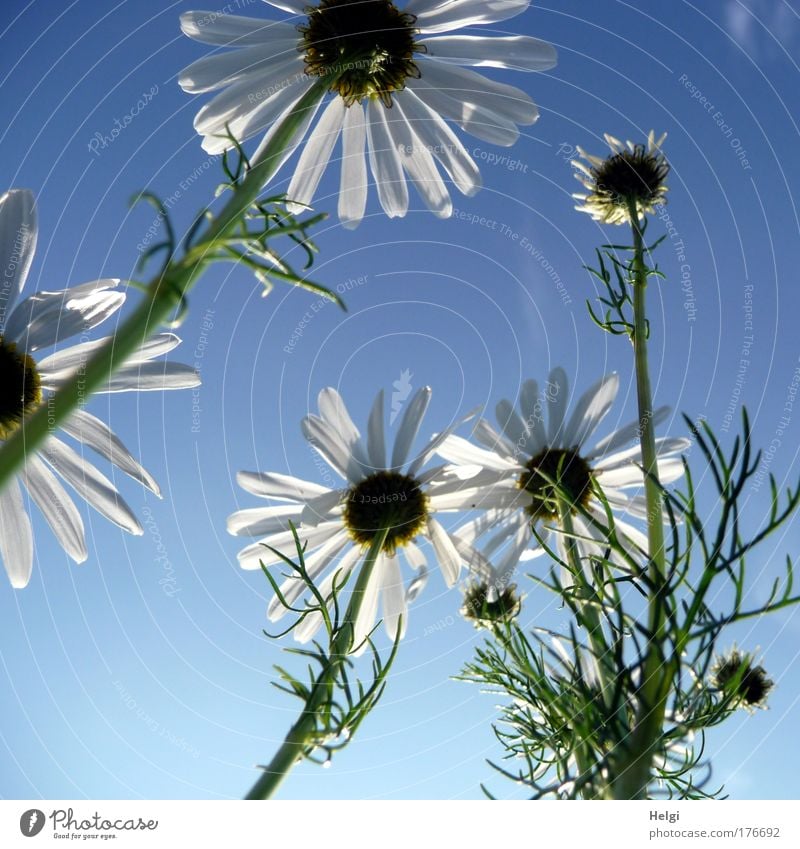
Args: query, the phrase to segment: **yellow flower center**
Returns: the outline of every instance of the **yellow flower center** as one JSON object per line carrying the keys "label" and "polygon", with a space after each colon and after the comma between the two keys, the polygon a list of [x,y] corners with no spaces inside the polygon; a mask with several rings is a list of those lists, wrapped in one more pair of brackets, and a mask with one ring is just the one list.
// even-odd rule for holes
{"label": "yellow flower center", "polygon": [[5,440],[18,428],[23,418],[40,404],[42,399],[41,381],[34,360],[26,354],[18,351],[15,343],[7,342],[0,334],[0,439]]}
{"label": "yellow flower center", "polygon": [[532,520],[543,519],[554,521],[559,517],[558,503],[559,495],[567,502],[570,512],[574,513],[580,505],[586,505],[591,494],[591,485],[592,473],[590,467],[574,450],[550,449],[542,452],[529,460],[518,480],[518,486],[532,497],[527,509]]}
{"label": "yellow flower center", "polygon": [[346,497],[344,520],[351,537],[358,544],[368,546],[382,528],[390,529],[382,549],[390,554],[413,539],[425,526],[428,516],[428,498],[413,477],[390,471],[382,471],[369,476],[350,489]]}
{"label": "yellow flower center", "polygon": [[298,27],[302,37],[300,49],[304,54],[306,74],[331,78],[330,90],[339,94],[348,106],[368,98],[378,98],[388,109],[392,104],[392,93],[403,89],[407,78],[420,78],[420,72],[413,59],[415,53],[425,50],[416,41],[415,16],[399,11],[390,0],[322,0],[318,6],[309,7],[307,23]]}

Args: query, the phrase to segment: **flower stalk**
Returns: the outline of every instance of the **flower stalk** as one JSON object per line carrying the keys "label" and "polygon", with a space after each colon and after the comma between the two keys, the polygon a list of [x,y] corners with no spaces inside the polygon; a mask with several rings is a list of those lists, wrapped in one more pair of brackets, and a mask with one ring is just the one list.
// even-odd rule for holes
{"label": "flower stalk", "polygon": [[341,626],[335,632],[331,646],[328,661],[315,680],[300,716],[290,729],[281,745],[267,766],[263,767],[263,773],[246,796],[246,800],[270,800],[291,770],[316,745],[315,740],[319,713],[328,704],[340,670],[350,652],[358,646],[353,646],[355,626],[367,587],[372,576],[373,570],[391,528],[383,528],[374,536],[363,562]]}
{"label": "flower stalk", "polygon": [[35,451],[49,435],[74,411],[85,404],[92,393],[98,390],[118,368],[146,342],[148,338],[178,310],[187,294],[213,259],[215,248],[226,240],[276,171],[281,158],[308,110],[314,108],[323,97],[330,82],[320,78],[305,94],[291,114],[284,118],[257,164],[252,167],[220,212],[211,222],[201,240],[178,260],[170,260],[164,269],[145,286],[145,295],[142,301],[111,339],[96,352],[76,375],[58,391],[47,405],[41,405],[31,416],[24,419],[21,425],[0,448],[0,490],[25,461],[26,456]]}
{"label": "flower stalk", "polygon": [[648,270],[646,265],[643,232],[635,199],[629,199],[628,208],[634,241],[631,274],[633,294],[633,339],[641,449],[645,481],[649,559],[648,574],[649,601],[648,606],[648,645],[642,670],[638,710],[629,744],[618,769],[613,791],[615,798],[636,799],[646,798],[653,758],[661,737],[671,674],[664,666],[665,616],[663,600],[667,587],[662,498],[662,489],[659,481],[653,417],[653,405],[648,360],[648,325],[646,315],[646,297]]}

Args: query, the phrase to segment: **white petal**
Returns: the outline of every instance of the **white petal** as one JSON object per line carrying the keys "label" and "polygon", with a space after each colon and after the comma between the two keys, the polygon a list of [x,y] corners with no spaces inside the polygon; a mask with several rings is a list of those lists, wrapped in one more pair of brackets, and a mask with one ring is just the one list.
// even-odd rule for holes
{"label": "white petal", "polygon": [[441,89],[461,104],[461,120],[468,120],[470,113],[477,109],[484,109],[502,119],[516,125],[531,125],[538,119],[538,109],[528,94],[519,88],[490,79],[479,73],[463,67],[431,61],[421,64],[421,81],[432,87]]}
{"label": "white petal", "polygon": [[551,447],[570,447],[561,445],[565,415],[568,399],[568,381],[565,371],[560,367],[555,367],[549,375],[545,396],[548,403],[548,441]]}
{"label": "white petal", "polygon": [[369,145],[369,160],[382,208],[390,218],[405,216],[408,208],[408,191],[400,159],[387,125],[386,109],[381,103],[370,100],[367,107],[367,133]]}
{"label": "white petal", "polygon": [[507,509],[496,509],[487,510],[487,511],[474,519],[467,521],[456,530],[454,535],[468,543],[472,544],[484,534],[491,530],[497,530],[513,523],[515,528],[518,524],[518,520],[515,514]]}
{"label": "white petal", "polygon": [[472,410],[462,417],[456,420],[444,430],[434,436],[420,452],[410,466],[408,472],[409,476],[416,477],[420,469],[432,458],[439,448],[454,431],[467,421],[474,417],[481,407]]}
{"label": "white petal", "polygon": [[[201,110],[195,120],[195,129],[205,136],[202,146],[207,153],[219,153],[231,147],[231,143],[227,136],[226,130],[241,142],[268,128],[273,132],[294,109],[308,85],[304,83],[289,84],[296,72],[291,65],[288,70],[280,74],[280,78],[271,84],[249,93],[248,97],[257,97],[260,92],[267,95],[265,99],[249,111],[244,112],[244,106],[239,107],[243,113],[232,118],[225,115],[219,115],[213,101]],[[260,157],[264,141],[261,142],[250,163],[255,164]],[[306,117],[310,122],[316,109],[311,109]],[[303,132],[308,128],[306,123]],[[292,153],[288,151],[286,158]]]}
{"label": "white petal", "polygon": [[28,457],[22,476],[28,491],[51,528],[62,548],[77,563],[83,563],[87,558],[83,520],[73,501],[55,476],[36,455]]}
{"label": "white petal", "polygon": [[254,82],[250,91],[253,97],[247,99],[250,104],[260,103],[266,98],[256,96],[259,90],[286,79],[286,69],[297,63],[297,36],[283,33],[267,48],[261,45],[247,47],[223,53],[218,53],[200,58],[181,71],[178,78],[179,85],[188,93],[201,93],[224,87],[234,82],[247,78]]}
{"label": "white petal", "polygon": [[428,576],[427,560],[419,547],[413,542],[407,542],[403,548],[403,553],[407,561],[412,569],[416,570],[417,574],[410,582],[406,590],[406,602],[411,603],[417,598],[427,584]]}
{"label": "white petal", "polygon": [[430,402],[432,391],[430,387],[426,386],[416,392],[406,407],[395,440],[392,455],[392,467],[396,469],[402,467],[406,462],[411,447],[416,437]]}
{"label": "white petal", "polygon": [[442,61],[479,67],[506,68],[525,71],[543,71],[553,68],[557,62],[557,52],[551,44],[529,36],[488,36],[450,35],[425,39],[420,42],[426,49],[426,56]]}
{"label": "white petal", "polygon": [[344,227],[350,229],[358,225],[363,217],[367,201],[368,182],[365,153],[366,135],[366,125],[364,108],[359,102],[349,107],[345,113],[342,135],[343,141],[341,177],[338,210],[339,217]]}
{"label": "white petal", "polygon": [[525,424],[509,400],[503,398],[496,406],[496,417],[498,424],[510,443],[513,444],[516,456],[533,453],[528,450],[529,432]]}
{"label": "white petal", "polygon": [[35,251],[38,233],[38,227],[34,195],[29,189],[13,189],[0,196],[0,305],[4,307],[0,324],[0,331],[6,323],[2,319],[10,314],[23,288],[28,275]]}
{"label": "white petal", "polygon": [[429,0],[410,0],[404,10],[417,16],[417,25],[423,33],[443,32],[477,24],[497,23],[518,15],[528,8],[530,0],[441,0],[432,4]]}
{"label": "white petal", "polygon": [[379,592],[383,582],[383,573],[386,567],[387,556],[380,553],[364,590],[359,611],[354,624],[354,636],[353,641],[354,647],[361,647],[357,654],[362,653],[367,645],[361,645],[375,626],[377,614]]}
{"label": "white petal", "polygon": [[84,334],[103,322],[120,309],[126,298],[125,293],[114,290],[120,280],[96,280],[96,289],[90,293],[76,295],[70,290],[33,296],[19,305],[13,315],[15,326],[23,319],[27,321],[21,332],[14,332],[9,325],[8,331],[31,352],[53,345],[78,334]]}
{"label": "white petal", "polygon": [[442,457],[450,462],[465,465],[476,465],[500,472],[510,471],[516,468],[516,463],[494,452],[477,447],[467,440],[459,436],[451,435],[437,448],[437,453]]}
{"label": "white petal", "polygon": [[428,535],[435,550],[438,562],[447,586],[452,587],[457,583],[460,572],[462,560],[453,541],[441,525],[434,518],[429,518],[427,524]]}
{"label": "white petal", "polygon": [[520,392],[520,406],[525,418],[525,423],[530,433],[528,444],[530,454],[534,456],[544,449],[547,443],[547,437],[544,422],[544,404],[539,394],[539,388],[537,382],[533,380],[526,380],[522,385]]}
{"label": "white petal", "polygon": [[384,419],[384,393],[381,389],[377,394],[370,413],[368,424],[367,448],[369,457],[373,470],[383,470],[386,466],[386,453]]}
{"label": "white petal", "polygon": [[0,492],[0,553],[11,584],[15,588],[23,588],[28,584],[32,570],[33,556],[33,537],[29,518],[23,503],[21,490],[16,479],[12,477]]}
{"label": "white petal", "polygon": [[[408,615],[406,593],[402,578],[398,556],[387,556],[384,560],[383,568],[381,572],[382,585],[381,590],[384,626],[390,639],[395,640],[398,635],[398,625],[400,625],[400,639],[406,634]],[[398,622],[402,616],[402,623]]]}
{"label": "white petal", "polygon": [[496,566],[496,572],[499,580],[505,585],[508,583],[523,553],[535,539],[529,527],[527,522],[523,522],[517,530],[508,548],[504,553],[502,558]]}
{"label": "white petal", "polygon": [[[641,447],[638,443],[626,449],[604,457],[595,464],[595,468],[604,470],[614,468],[634,462],[641,464]],[[668,456],[686,451],[692,445],[687,438],[675,438],[663,437],[656,439],[656,452],[658,456]]]}
{"label": "white petal", "polygon": [[301,425],[302,434],[328,464],[350,483],[357,483],[362,479],[363,475],[351,452],[343,442],[336,431],[321,419],[314,415],[310,415],[303,418]]}
{"label": "white petal", "polygon": [[479,169],[459,139],[437,112],[433,110],[414,93],[412,84],[395,98],[397,103],[402,103],[403,110],[420,140],[440,163],[460,192],[468,196],[474,195],[479,189],[482,183]]}
{"label": "white petal", "polygon": [[264,0],[270,5],[281,10],[294,15],[305,16],[308,5],[307,0]]}
{"label": "white petal", "polygon": [[286,193],[287,197],[293,202],[287,206],[290,212],[297,213],[303,211],[305,205],[310,205],[323,174],[328,164],[334,147],[340,135],[347,110],[341,97],[335,97],[323,112],[319,121],[307,139]]}
{"label": "white petal", "polygon": [[482,418],[476,423],[473,434],[477,441],[486,448],[499,454],[499,455],[516,462],[516,456],[514,450],[514,446],[510,445],[504,437],[494,429],[494,427],[486,420]]}
{"label": "white petal", "polygon": [[[240,565],[244,569],[257,569],[283,562],[279,555],[269,549],[273,548],[290,559],[296,559],[297,553],[295,538],[291,531],[284,531],[265,538],[239,551],[237,555]],[[312,551],[342,530],[342,522],[328,522],[313,528],[302,528],[297,530],[301,545],[306,544],[306,551]]]}
{"label": "white petal", "polygon": [[75,410],[61,426],[62,430],[70,436],[91,448],[122,471],[159,496],[160,490],[155,480],[135,459],[122,442],[104,422],[84,410]]}
{"label": "white petal", "polygon": [[100,393],[162,391],[197,387],[202,383],[198,373],[192,366],[168,361],[150,361],[124,366],[114,373],[105,384],[101,385],[96,391]]}
{"label": "white petal", "polygon": [[446,218],[452,214],[453,206],[448,192],[431,153],[412,129],[398,99],[394,104],[394,115],[388,123],[389,130],[400,156],[402,166],[414,184],[417,191],[426,205],[437,217]]}
{"label": "white petal", "polygon": [[360,432],[353,422],[343,400],[337,391],[331,387],[327,387],[318,394],[318,405],[321,417],[335,433],[339,435],[357,463],[361,468],[357,470],[358,477],[355,479],[360,480],[370,463],[365,449],[362,442]]}
{"label": "white petal", "polygon": [[329,492],[330,488],[294,477],[275,473],[267,473],[242,471],[237,474],[237,483],[244,489],[254,495],[282,500],[303,502]]}
{"label": "white petal", "polygon": [[330,521],[342,512],[342,501],[347,495],[347,490],[334,490],[330,492],[308,501],[301,514],[301,521],[304,526],[314,526],[326,521]]}
{"label": "white petal", "polygon": [[428,107],[444,117],[453,121],[466,132],[475,137],[490,144],[507,147],[514,145],[519,137],[519,131],[513,121],[502,117],[486,103],[490,100],[494,107],[500,103],[489,95],[475,95],[445,87],[435,81],[432,74],[426,74],[424,78],[414,83],[413,90]]}
{"label": "white petal", "polygon": [[[640,430],[640,423],[636,421],[614,432],[597,443],[590,453],[586,455],[587,459],[594,459],[618,449],[637,437]],[[654,426],[661,424],[668,416],[671,409],[667,406],[663,406],[654,411],[652,421]]]}
{"label": "white petal", "polygon": [[574,409],[564,433],[563,442],[565,446],[574,447],[580,447],[592,434],[611,408],[618,392],[619,386],[619,377],[615,372],[604,377],[582,395]]}
{"label": "white petal", "polygon": [[291,25],[266,19],[223,14],[206,11],[189,11],[180,15],[181,30],[188,36],[199,42],[219,46],[244,46],[260,44],[271,44],[273,39],[286,35],[291,35],[298,41],[297,31]]}
{"label": "white petal", "polygon": [[283,532],[289,528],[289,521],[299,526],[302,509],[299,505],[279,505],[281,506],[249,508],[236,511],[227,518],[227,529],[230,534],[236,536],[263,536]]}
{"label": "white petal", "polygon": [[129,533],[142,536],[143,530],[136,517],[111,482],[100,472],[71,448],[59,440],[51,437],[40,450],[40,454],[59,475],[91,506],[107,519]]}

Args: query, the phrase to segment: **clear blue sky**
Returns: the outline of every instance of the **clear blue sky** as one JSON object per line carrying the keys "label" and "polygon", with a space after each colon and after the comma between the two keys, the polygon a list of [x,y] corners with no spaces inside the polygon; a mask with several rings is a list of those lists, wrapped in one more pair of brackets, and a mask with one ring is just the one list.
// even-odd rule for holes
{"label": "clear blue sky", "polygon": [[[560,65],[542,75],[487,73],[523,86],[539,104],[542,119],[509,151],[469,139],[469,148],[481,162],[485,187],[475,198],[454,197],[457,209],[496,222],[496,227],[433,218],[415,199],[406,220],[388,221],[371,193],[366,219],[356,231],[342,231],[334,218],[319,229],[316,279],[346,290],[347,315],[325,305],[287,354],[290,333],[316,300],[306,293],[278,288],[266,301],[244,270],[214,269],[193,292],[179,354],[202,369],[203,390],[158,397],[95,399],[91,409],[106,418],[161,482],[166,498],[159,502],[125,479],[119,485],[147,526],[143,538],[127,537],[86,512],[90,562],[75,568],[37,519],[34,578],[23,593],[0,585],[1,797],[238,797],[248,788],[291,720],[295,705],[270,687],[272,664],[287,658],[261,634],[268,588],[260,575],[239,570],[234,556],[241,543],[224,532],[226,515],[256,502],[234,485],[238,469],[271,469],[316,479],[321,474],[298,429],[323,386],[337,385],[362,421],[375,391],[410,369],[414,386],[430,384],[435,392],[425,429],[433,431],[477,404],[515,395],[521,380],[562,364],[582,389],[613,368],[623,377],[620,401],[603,428],[634,418],[629,348],[591,326],[583,302],[594,290],[582,265],[612,233],[572,210],[569,150],[575,143],[601,153],[603,132],[638,140],[651,128],[669,133],[666,149],[673,167],[668,211],[676,232],[660,251],[667,281],[651,293],[655,398],[721,429],[731,406],[749,405],[758,443],[773,447],[770,468],[787,485],[800,474],[800,406],[781,421],[800,353],[798,266],[800,243],[795,188],[798,184],[798,0],[714,0],[655,2],[561,0],[538,5],[495,30],[534,34],[559,46]],[[172,211],[181,227],[206,200],[220,172],[201,150],[191,119],[204,100],[183,94],[175,75],[204,50],[179,34],[178,14],[203,5],[159,0],[54,3],[5,0],[0,25],[0,66],[4,120],[0,132],[0,187],[30,187],[38,196],[41,232],[30,288],[58,288],[102,276],[129,277],[154,214],[147,208],[128,211],[129,196],[143,187],[176,198]],[[460,598],[436,573],[411,612],[410,627],[383,703],[329,771],[301,765],[284,788],[284,797],[478,798],[481,780],[504,798],[519,792],[491,773],[484,759],[497,754],[490,728],[495,700],[450,678],[470,656],[478,635],[456,616]],[[710,737],[716,780],[737,798],[795,797],[798,792],[795,762],[784,755],[800,719],[800,615],[786,613],[735,630],[728,641],[761,651],[777,685],[768,714],[741,715]],[[754,598],[762,596],[786,551],[798,553],[797,521],[750,561]],[[557,625],[564,619],[551,600],[530,589],[523,614],[530,623]],[[148,91],[151,99],[112,142],[92,153],[91,140],[109,135]],[[317,207],[335,209],[336,170],[322,181]],[[748,494],[747,519],[764,514],[766,491]],[[244,13],[277,17],[279,13],[253,0]],[[750,358],[742,368],[739,349],[751,334]]]}

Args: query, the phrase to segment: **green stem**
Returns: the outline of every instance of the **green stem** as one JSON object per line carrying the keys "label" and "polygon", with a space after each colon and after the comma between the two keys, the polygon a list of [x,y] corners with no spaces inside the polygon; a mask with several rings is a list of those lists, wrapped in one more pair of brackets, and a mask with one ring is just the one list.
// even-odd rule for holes
{"label": "green stem", "polygon": [[339,670],[353,647],[354,628],[373,569],[388,534],[388,529],[383,529],[373,539],[362,566],[341,626],[336,632],[330,650],[329,662],[320,672],[312,688],[308,699],[299,718],[290,729],[280,747],[264,770],[262,775],[246,796],[245,800],[263,800],[270,799],[295,765],[313,745],[317,724],[317,711],[328,699]]}
{"label": "green stem", "polygon": [[639,691],[639,707],[630,740],[625,745],[626,754],[619,764],[613,790],[615,799],[646,799],[653,759],[661,736],[669,687],[670,675],[664,664],[663,649],[665,634],[664,594],[666,587],[666,568],[661,489],[659,485],[651,387],[648,363],[646,305],[646,295],[648,272],[645,262],[643,233],[638,219],[636,203],[632,202],[629,207],[634,243],[632,266],[633,278],[634,333],[633,337],[642,461],[646,473],[645,488],[646,493],[650,591],[648,609],[649,638]]}
{"label": "green stem", "polygon": [[177,261],[171,262],[164,271],[148,283],[144,299],[109,341],[99,349],[79,372],[55,394],[48,404],[42,404],[0,448],[0,490],[22,466],[27,454],[35,452],[42,442],[75,410],[86,403],[91,394],[101,389],[108,379],[171,315],[202,273],[217,242],[228,236],[274,174],[281,157],[307,112],[321,100],[329,84],[322,79],[314,83],[278,128],[259,162],[254,165],[230,199],[211,223],[202,241]]}

